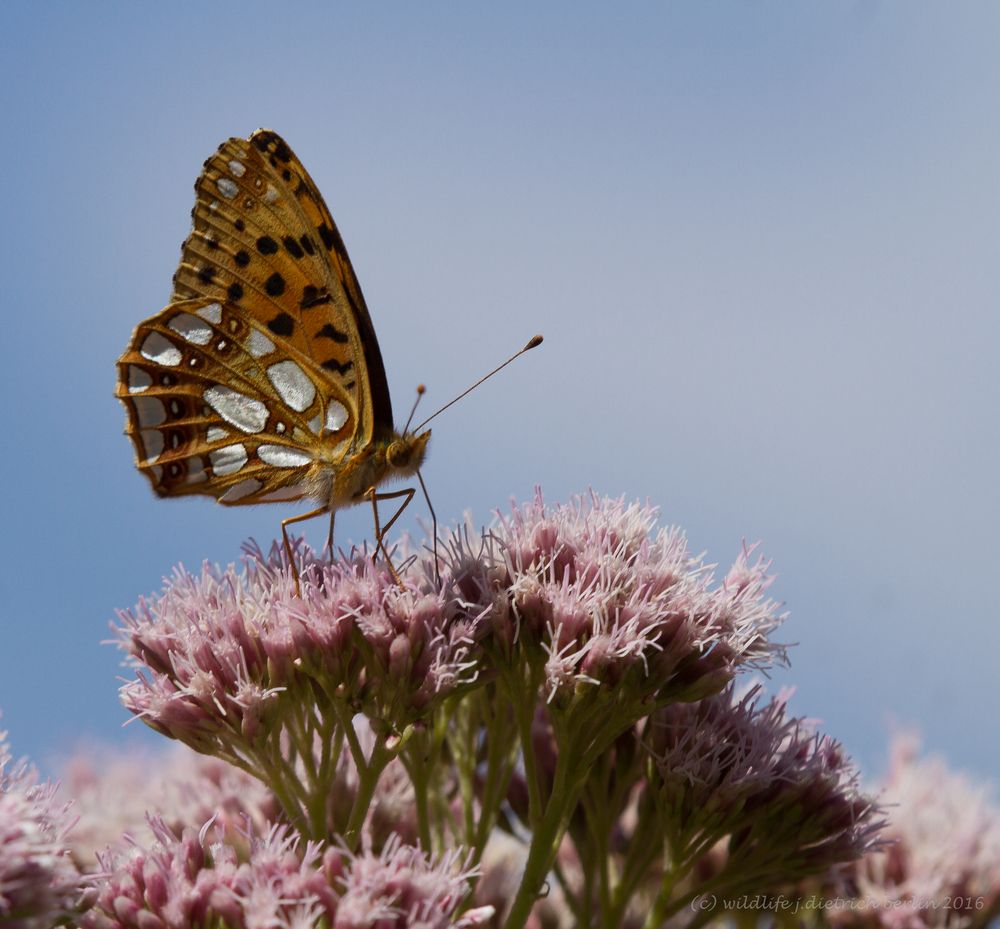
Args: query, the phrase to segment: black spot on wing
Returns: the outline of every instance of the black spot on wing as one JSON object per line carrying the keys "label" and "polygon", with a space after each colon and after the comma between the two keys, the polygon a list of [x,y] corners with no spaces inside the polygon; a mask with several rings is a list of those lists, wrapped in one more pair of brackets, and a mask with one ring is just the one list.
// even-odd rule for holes
{"label": "black spot on wing", "polygon": [[234,283],[229,286],[227,293],[228,299],[232,302],[238,302],[243,297],[244,293],[243,287],[238,283]]}
{"label": "black spot on wing", "polygon": [[262,131],[254,134],[252,141],[261,152],[268,152],[277,159],[286,163],[290,161],[292,156],[291,151],[285,142],[276,133],[268,131]]}
{"label": "black spot on wing", "polygon": [[277,335],[285,337],[291,336],[294,330],[294,320],[288,313],[281,312],[266,324],[271,332]]}
{"label": "black spot on wing", "polygon": [[276,272],[269,277],[265,283],[265,290],[268,295],[273,297],[283,295],[285,288],[285,283],[284,279],[280,273]]}
{"label": "black spot on wing", "polygon": [[212,267],[207,265],[199,269],[198,274],[198,279],[204,284],[210,284],[213,280],[215,273],[215,269]]}
{"label": "black spot on wing", "polygon": [[284,236],[282,241],[287,251],[296,259],[303,257],[304,253],[302,248],[298,241],[292,236]]}
{"label": "black spot on wing", "polygon": [[332,249],[337,242],[339,237],[333,229],[331,229],[325,222],[317,227],[317,231],[324,245],[328,250]]}
{"label": "black spot on wing", "polygon": [[318,333],[318,336],[325,337],[330,339],[337,343],[343,344],[349,341],[348,335],[336,329],[332,324],[327,322]]}
{"label": "black spot on wing", "polygon": [[353,361],[349,360],[342,363],[337,360],[331,358],[320,365],[327,370],[333,371],[342,375],[344,374],[353,367]]}
{"label": "black spot on wing", "polygon": [[311,256],[315,254],[315,247],[312,240],[308,234],[303,234],[300,239],[301,246],[306,253]]}
{"label": "black spot on wing", "polygon": [[310,284],[303,287],[303,296],[300,302],[300,309],[306,309],[331,302],[331,297],[325,288],[321,290],[315,286]]}
{"label": "black spot on wing", "polygon": [[249,264],[251,259],[249,253],[244,250],[239,250],[234,256],[234,260],[237,265],[241,267],[245,267]]}
{"label": "black spot on wing", "polygon": [[275,254],[278,250],[278,243],[272,238],[266,235],[257,239],[256,245],[257,249],[261,254],[266,255]]}

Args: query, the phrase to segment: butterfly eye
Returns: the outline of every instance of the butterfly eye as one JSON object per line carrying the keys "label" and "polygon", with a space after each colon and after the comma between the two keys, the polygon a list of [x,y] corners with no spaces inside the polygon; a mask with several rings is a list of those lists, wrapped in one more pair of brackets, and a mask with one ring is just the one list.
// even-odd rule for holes
{"label": "butterfly eye", "polygon": [[403,443],[397,442],[393,442],[389,447],[387,451],[387,458],[390,465],[396,468],[404,467],[408,462],[410,458],[410,450]]}

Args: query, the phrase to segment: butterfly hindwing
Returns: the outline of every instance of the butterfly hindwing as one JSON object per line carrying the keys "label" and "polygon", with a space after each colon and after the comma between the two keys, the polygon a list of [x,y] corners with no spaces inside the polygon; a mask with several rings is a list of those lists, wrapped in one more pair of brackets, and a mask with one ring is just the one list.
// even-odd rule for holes
{"label": "butterfly hindwing", "polygon": [[317,461],[334,468],[354,444],[359,422],[354,397],[329,378],[328,373],[293,344],[279,338],[239,306],[202,299],[175,302],[137,327],[127,352],[120,358],[117,394],[129,409],[127,431],[135,446],[138,465],[159,495],[208,494],[229,505],[298,499],[316,490],[309,483],[310,470]]}
{"label": "butterfly hindwing", "polygon": [[268,334],[306,358],[351,397],[358,417],[358,443],[366,444],[374,434],[391,427],[392,415],[383,363],[365,302],[339,233],[316,186],[290,148],[276,133],[260,129],[247,140],[231,138],[206,161],[197,183],[192,232],[183,245],[181,261],[174,278],[174,301],[202,298],[231,305],[255,321]]}

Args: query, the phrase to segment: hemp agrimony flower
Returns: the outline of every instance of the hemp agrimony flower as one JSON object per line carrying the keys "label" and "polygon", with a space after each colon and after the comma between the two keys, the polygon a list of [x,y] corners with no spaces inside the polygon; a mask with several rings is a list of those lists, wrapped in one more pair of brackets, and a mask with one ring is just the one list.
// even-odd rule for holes
{"label": "hemp agrimony flower", "polygon": [[[870,849],[879,821],[875,806],[857,792],[852,769],[835,744],[785,717],[783,706],[733,698],[732,681],[740,671],[786,662],[785,649],[770,638],[785,617],[769,592],[769,563],[745,546],[719,580],[677,528],[659,528],[654,508],[590,495],[548,507],[539,494],[478,535],[467,525],[402,563],[401,582],[361,551],[329,562],[300,544],[293,559],[304,570],[297,586],[281,548],[247,549],[240,567],[176,570],[161,594],[120,615],[119,641],[137,675],[122,688],[122,702],[151,727],[266,784],[283,824],[263,832],[256,801],[238,838],[239,804],[226,803],[227,790],[209,791],[221,809],[185,807],[189,814],[153,818],[156,843],[101,859],[116,893],[101,900],[102,913],[137,920],[151,892],[158,905],[170,899],[199,900],[197,913],[226,925],[521,926],[571,913],[579,925],[624,926],[642,899],[650,918],[680,913],[716,843],[728,843],[713,878],[732,889],[756,880],[800,879]],[[483,909],[459,910],[480,874]],[[199,838],[190,810],[216,817]]]}
{"label": "hemp agrimony flower", "polygon": [[81,903],[82,892],[81,877],[71,857],[66,835],[73,823],[69,805],[57,799],[55,785],[40,782],[35,771],[24,762],[13,763],[5,732],[0,731],[0,924],[6,929],[45,929],[69,918]]}
{"label": "hemp agrimony flower", "polygon": [[[267,559],[257,550],[246,554],[242,570],[204,567],[199,577],[178,569],[159,598],[141,601],[134,610],[121,613],[120,641],[140,673],[121,690],[125,706],[152,727],[204,753],[218,756],[265,780],[293,822],[314,837],[344,832],[356,839],[374,787],[410,727],[427,720],[447,697],[475,678],[471,634],[476,620],[449,589],[408,577],[403,588],[364,555],[326,565],[308,550],[298,558],[308,566],[299,596],[275,549]],[[364,781],[359,802],[346,809],[332,805],[331,781],[345,747]],[[378,735],[370,753],[365,755],[352,727],[353,715],[363,712]]]}
{"label": "hemp agrimony flower", "polygon": [[888,773],[880,787],[890,821],[883,833],[884,843],[851,866],[836,892],[854,897],[853,906],[833,911],[836,925],[871,929],[915,929],[984,927],[1000,914],[1000,810],[990,789],[948,768],[943,759],[918,755],[919,744],[914,736],[897,736],[893,743]]}
{"label": "hemp agrimony flower", "polygon": [[453,852],[434,862],[417,849],[392,841],[380,852],[349,853],[341,848],[306,842],[286,825],[273,825],[262,836],[248,835],[249,854],[242,862],[212,821],[199,831],[186,829],[178,836],[155,817],[148,822],[154,839],[148,844],[135,843],[102,854],[96,901],[82,921],[83,929],[147,929],[158,926],[216,926],[228,929],[297,929],[322,925],[335,929],[467,929],[483,924],[493,913],[490,907],[459,912],[473,874]]}

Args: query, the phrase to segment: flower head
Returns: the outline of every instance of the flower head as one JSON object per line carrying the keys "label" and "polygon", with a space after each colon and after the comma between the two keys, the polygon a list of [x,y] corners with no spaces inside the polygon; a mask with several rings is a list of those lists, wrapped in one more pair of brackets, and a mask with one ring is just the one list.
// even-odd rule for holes
{"label": "flower head", "polygon": [[213,754],[252,771],[275,770],[274,757],[280,757],[285,790],[271,784],[284,799],[285,812],[294,817],[316,808],[317,795],[330,791],[319,772],[333,770],[353,715],[361,712],[384,733],[401,736],[407,728],[425,718],[447,697],[476,678],[473,631],[480,614],[430,574],[409,571],[401,588],[386,569],[373,566],[363,552],[329,565],[305,547],[298,555],[306,570],[299,597],[277,546],[269,555],[250,548],[239,567],[220,570],[206,565],[198,577],[178,568],[161,595],[120,614],[119,641],[138,673],[120,691],[125,707],[152,727],[202,753]]}
{"label": "flower head", "polygon": [[547,507],[538,493],[535,500],[502,517],[493,535],[499,546],[494,581],[506,586],[511,609],[502,617],[509,630],[495,635],[499,642],[525,641],[525,647],[538,647],[545,653],[544,684],[548,701],[565,701],[586,686],[622,687],[656,695],[661,700],[694,700],[723,688],[740,665],[759,667],[784,659],[784,649],[767,638],[784,619],[776,603],[766,597],[769,563],[762,559],[751,560],[752,549],[746,548],[720,584],[713,585],[711,567],[689,552],[683,533],[675,527],[657,529],[655,508],[593,495],[575,498],[567,505]]}
{"label": "flower head", "polygon": [[746,878],[756,883],[748,889],[764,890],[859,858],[879,844],[879,831],[884,824],[879,805],[859,791],[857,771],[835,741],[816,732],[808,721],[788,716],[783,698],[760,704],[758,686],[739,699],[731,686],[725,692],[697,703],[672,705],[654,713],[646,733],[647,747],[655,761],[656,777],[649,783],[647,799],[676,857],[696,865],[698,856],[721,839],[728,838],[727,860],[713,885],[737,891]]}
{"label": "flower head", "polygon": [[925,929],[932,926],[962,927],[984,925],[1000,911],[1000,810],[990,788],[950,769],[940,757],[919,757],[919,743],[914,736],[897,736],[893,744],[891,764],[883,786],[883,798],[890,815],[885,834],[887,844],[872,851],[850,871],[850,881],[864,906],[864,919],[856,919],[855,911],[837,920],[892,929]]}
{"label": "flower head", "polygon": [[248,856],[243,860],[211,821],[198,832],[189,828],[175,834],[159,818],[149,820],[153,840],[147,844],[137,843],[100,855],[103,872],[95,880],[97,891],[94,907],[82,920],[83,929],[146,929],[163,926],[179,929],[216,925],[233,929],[310,929],[324,925],[336,929],[466,929],[481,925],[492,913],[492,907],[457,913],[469,890],[470,870],[461,864],[462,857],[457,851],[432,862],[419,849],[391,841],[379,855],[369,852],[353,855],[341,849],[305,841],[286,825],[273,825],[260,836],[247,835]]}
{"label": "flower head", "polygon": [[97,853],[107,846],[118,843],[124,833],[138,834],[150,815],[158,817],[172,832],[180,834],[186,826],[197,828],[211,818],[230,844],[238,846],[245,837],[248,823],[259,829],[277,816],[278,806],[272,793],[259,780],[217,758],[196,754],[186,747],[178,745],[163,753],[127,751],[110,748],[80,750],[63,766],[62,790],[73,799],[77,820],[68,837],[75,859],[82,867],[93,868]]}
{"label": "flower head", "polygon": [[13,764],[5,733],[0,731],[0,924],[11,929],[45,929],[73,912],[80,900],[82,890],[80,876],[71,859],[66,834],[73,823],[68,804],[57,800],[53,784],[39,783],[36,773],[25,762]]}
{"label": "flower head", "polygon": [[223,571],[207,565],[197,577],[178,568],[159,597],[141,601],[134,610],[120,612],[119,642],[141,674],[121,689],[124,705],[148,724],[205,752],[235,740],[252,741],[286,713],[283,703],[300,701],[301,692],[337,694],[353,709],[402,727],[465,680],[470,645],[459,606],[447,591],[410,578],[402,590],[387,571],[373,567],[364,555],[325,565],[308,549],[299,555],[307,563],[307,578],[298,597],[286,568],[253,549],[244,558],[241,570],[232,565]]}

